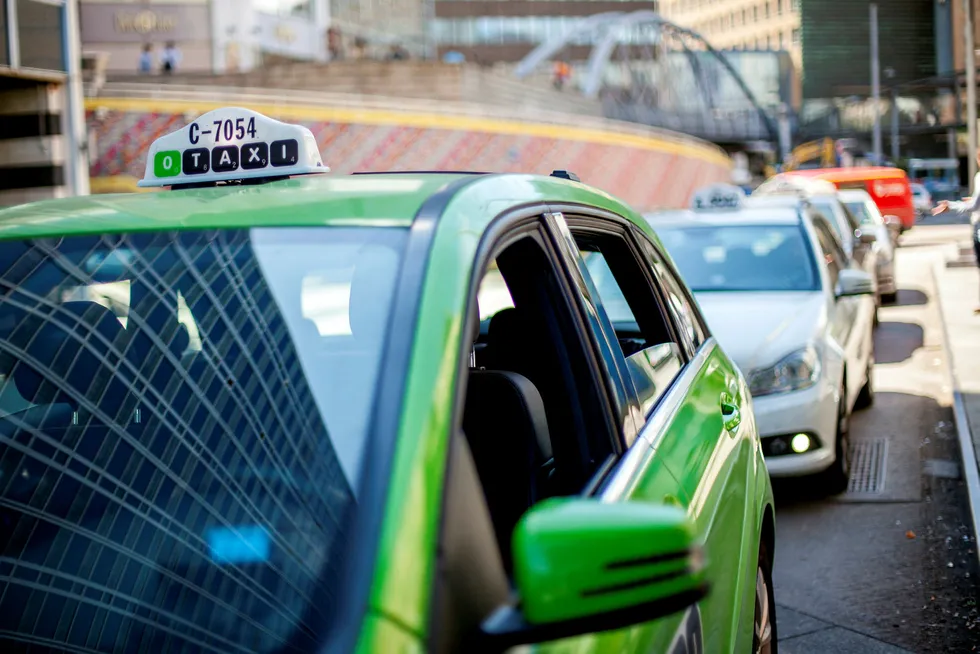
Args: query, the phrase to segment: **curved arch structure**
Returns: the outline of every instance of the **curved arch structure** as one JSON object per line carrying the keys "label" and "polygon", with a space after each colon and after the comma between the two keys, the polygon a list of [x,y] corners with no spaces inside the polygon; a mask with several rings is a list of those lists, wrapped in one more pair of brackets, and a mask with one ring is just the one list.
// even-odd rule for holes
{"label": "curved arch structure", "polygon": [[[678,130],[718,142],[764,140],[778,142],[778,131],[772,117],[765,111],[741,76],[722,53],[714,49],[708,41],[696,31],[676,25],[650,9],[631,12],[606,12],[581,19],[565,32],[539,45],[518,64],[514,72],[518,78],[527,77],[567,47],[583,39],[591,41],[592,48],[578,87],[586,97],[603,99],[605,113],[609,117]],[[648,76],[631,74],[631,89],[610,87],[605,81],[610,67],[622,64],[637,67],[664,66],[671,55],[678,55],[687,61],[689,75],[682,76],[694,81],[685,90],[669,89],[684,97],[684,107],[665,108],[661,102],[651,101],[664,91]],[[618,46],[624,46],[624,35],[641,28],[652,28],[655,35],[638,60],[627,55],[617,61],[615,55]],[[722,75],[738,88],[737,99],[728,94],[727,107],[717,91]],[[699,107],[689,106],[693,93],[699,100]],[[610,91],[629,96],[610,99]],[[659,49],[659,57],[650,50],[650,44]]]}

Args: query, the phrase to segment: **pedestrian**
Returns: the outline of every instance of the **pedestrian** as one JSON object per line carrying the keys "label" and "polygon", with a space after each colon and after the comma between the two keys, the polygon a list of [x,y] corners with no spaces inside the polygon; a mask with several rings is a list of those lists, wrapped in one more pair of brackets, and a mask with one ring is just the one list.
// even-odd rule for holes
{"label": "pedestrian", "polygon": [[553,85],[556,90],[562,90],[565,84],[571,76],[571,68],[565,61],[560,60],[555,62],[553,70]]}
{"label": "pedestrian", "polygon": [[145,44],[139,57],[138,70],[140,74],[150,74],[153,67],[153,55],[152,51],[153,47],[151,44]]}
{"label": "pedestrian", "polygon": [[161,57],[162,65],[162,71],[166,74],[171,74],[176,70],[180,62],[181,56],[180,52],[173,41],[169,41],[166,45]]}
{"label": "pedestrian", "polygon": [[[980,172],[978,172],[973,181],[973,192],[972,196],[964,198],[960,201],[940,201],[931,213],[935,216],[949,211],[969,213],[974,251],[978,267],[980,267]],[[980,314],[980,304],[974,310],[974,314]],[[977,162],[980,167],[980,149],[977,153]]]}

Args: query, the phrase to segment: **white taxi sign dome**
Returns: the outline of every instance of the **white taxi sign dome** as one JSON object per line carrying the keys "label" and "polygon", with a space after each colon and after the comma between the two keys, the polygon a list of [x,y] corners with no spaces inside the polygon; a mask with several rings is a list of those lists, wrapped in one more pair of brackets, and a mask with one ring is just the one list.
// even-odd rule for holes
{"label": "white taxi sign dome", "polygon": [[715,184],[702,188],[695,192],[692,201],[691,208],[697,211],[727,209],[736,209],[742,206],[746,197],[745,191],[740,187],[729,184]]}
{"label": "white taxi sign dome", "polygon": [[308,128],[281,122],[244,108],[228,107],[206,112],[180,130],[161,137],[153,142],[148,153],[144,178],[137,183],[141,187],[176,186],[216,182],[330,172],[323,164],[315,138]]}

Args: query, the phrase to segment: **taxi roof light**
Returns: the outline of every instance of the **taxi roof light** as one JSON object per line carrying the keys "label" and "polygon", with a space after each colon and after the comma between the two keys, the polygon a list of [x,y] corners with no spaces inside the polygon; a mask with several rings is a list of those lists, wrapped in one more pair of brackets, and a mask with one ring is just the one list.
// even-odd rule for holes
{"label": "taxi roof light", "polygon": [[322,162],[315,137],[308,128],[278,121],[248,109],[233,107],[214,109],[198,117],[179,130],[160,137],[153,142],[148,152],[144,177],[138,183],[138,187],[165,187],[180,188],[214,186],[221,182],[262,183],[297,175],[325,173],[330,171]]}
{"label": "taxi roof light", "polygon": [[742,207],[747,196],[746,192],[740,187],[732,184],[718,183],[697,189],[692,199],[691,209],[698,211],[723,210],[736,210]]}

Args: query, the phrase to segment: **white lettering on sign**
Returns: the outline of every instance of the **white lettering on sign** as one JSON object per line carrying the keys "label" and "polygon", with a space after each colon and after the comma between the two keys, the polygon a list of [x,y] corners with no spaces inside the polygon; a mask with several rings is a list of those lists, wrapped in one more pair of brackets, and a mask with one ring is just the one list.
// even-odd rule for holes
{"label": "white lettering on sign", "polygon": [[329,168],[323,165],[315,137],[307,127],[280,122],[244,108],[230,107],[212,110],[198,117],[179,130],[156,139],[148,152],[146,173],[139,183],[139,187],[170,186],[250,179],[273,178],[328,172]]}
{"label": "white lettering on sign", "polygon": [[905,185],[899,182],[889,182],[882,180],[875,180],[873,183],[874,194],[879,197],[902,196],[906,193],[906,189]]}

